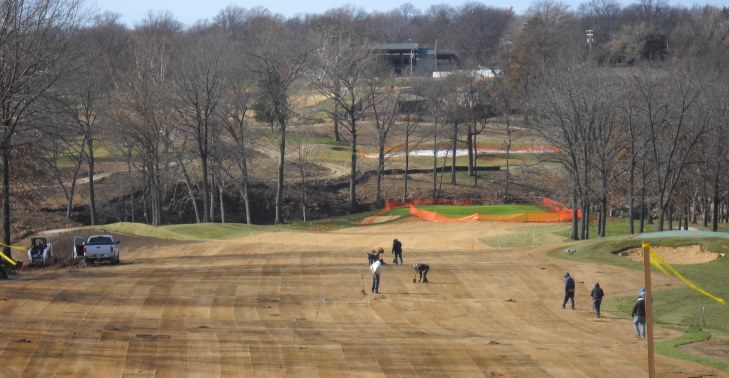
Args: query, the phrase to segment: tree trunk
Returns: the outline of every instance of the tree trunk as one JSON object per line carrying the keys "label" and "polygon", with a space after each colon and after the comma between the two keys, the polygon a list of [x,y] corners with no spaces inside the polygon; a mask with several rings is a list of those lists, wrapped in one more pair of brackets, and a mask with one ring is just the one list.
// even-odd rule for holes
{"label": "tree trunk", "polygon": [[212,221],[212,216],[211,212],[213,205],[211,199],[210,187],[208,179],[208,158],[206,153],[201,153],[200,156],[201,163],[202,177],[201,181],[203,186],[203,214],[202,221],[203,223],[207,222]]}
{"label": "tree trunk", "polygon": [[[570,239],[573,240],[579,240],[578,232],[579,224],[579,219],[578,217],[579,213],[577,203],[577,193],[576,195],[577,189],[576,184],[573,179],[571,202],[572,202],[572,225]],[[584,214],[581,215],[584,217]]]}
{"label": "tree trunk", "polygon": [[471,130],[471,125],[469,124],[468,128],[467,139],[468,169],[467,169],[469,177],[474,174],[474,145],[475,144],[473,140],[476,134]]}
{"label": "tree trunk", "polygon": [[126,151],[128,152],[127,157],[128,177],[130,188],[130,200],[131,214],[130,221],[133,222],[135,221],[135,214],[134,193],[134,189],[132,173],[131,160],[131,151]]}
{"label": "tree trunk", "polygon": [[376,190],[376,205],[379,209],[383,207],[382,200],[382,176],[383,178],[385,160],[384,153],[384,141],[381,141],[378,150],[378,165],[377,169]]}
{"label": "tree trunk", "polygon": [[667,211],[664,200],[664,194],[661,192],[659,195],[659,208],[658,227],[658,231],[663,231],[664,229],[664,223],[666,219],[666,211]]}
{"label": "tree trunk", "polygon": [[628,194],[629,228],[629,232],[632,236],[635,232],[634,217],[633,218],[635,203],[635,195],[634,191],[635,177],[635,165],[631,158],[629,173]]}
{"label": "tree trunk", "polygon": [[220,213],[221,223],[226,223],[225,214],[225,208],[224,193],[224,189],[222,185],[218,185],[217,193],[218,193],[220,208]]}
{"label": "tree trunk", "polygon": [[714,176],[713,189],[713,195],[712,218],[712,231],[717,233],[718,229],[718,224],[720,215],[719,211],[721,203],[720,198],[720,193],[719,176],[715,174]]}
{"label": "tree trunk", "polygon": [[357,202],[356,197],[356,181],[357,153],[357,132],[355,124],[354,116],[352,116],[351,123],[351,137],[352,139],[350,143],[351,147],[350,183],[349,194],[349,207],[350,213],[354,213],[356,210],[356,206]]}
{"label": "tree trunk", "polygon": [[275,224],[282,224],[281,209],[283,202],[284,171],[286,140],[286,125],[284,120],[280,120],[279,151],[277,181],[277,187],[275,201]]}
{"label": "tree trunk", "polygon": [[334,117],[333,130],[334,138],[337,142],[341,141],[341,138],[339,130],[339,121],[340,105],[338,101],[334,101]]}
{"label": "tree trunk", "polygon": [[599,235],[601,237],[605,237],[606,235],[606,230],[607,208],[607,198],[604,194],[601,199],[601,223]]}
{"label": "tree trunk", "polygon": [[[75,195],[75,189],[77,181],[79,171],[84,157],[85,141],[82,142],[81,151],[77,160],[73,175],[72,176],[71,185],[67,193],[67,199],[66,212],[65,216],[70,219]],[[58,180],[63,186],[61,178],[59,174]]]}
{"label": "tree trunk", "polygon": [[432,193],[433,198],[436,198],[437,188],[437,174],[438,168],[437,155],[438,151],[437,128],[437,117],[435,117],[433,125],[433,138],[434,136],[433,143],[433,195]]}
{"label": "tree trunk", "polygon": [[477,137],[475,133],[473,137],[474,150],[473,171],[474,183],[474,187],[478,187],[478,173],[477,169],[478,167],[477,163],[478,155],[477,151],[475,147],[477,143]]}
{"label": "tree trunk", "polygon": [[405,140],[405,160],[404,175],[403,179],[404,183],[404,189],[402,199],[403,202],[406,202],[408,197],[408,184],[409,176],[408,178],[409,164],[409,139],[410,133],[406,131]]}
{"label": "tree trunk", "polygon": [[90,221],[90,225],[96,225],[97,221],[95,201],[95,191],[94,187],[95,163],[93,140],[94,139],[87,135],[88,154],[87,154],[89,170],[88,174],[89,184],[89,199]]}
{"label": "tree trunk", "polygon": [[213,171],[210,175],[210,181],[208,182],[209,194],[209,201],[208,201],[210,209],[209,208],[208,222],[215,222],[215,210],[216,206],[215,200],[216,196],[215,189],[215,183],[217,179],[215,172]]}
{"label": "tree trunk", "polygon": [[458,124],[453,124],[453,132],[451,144],[452,155],[451,166],[452,169],[451,174],[451,184],[456,186],[456,156],[457,142],[457,138]]}
{"label": "tree trunk", "polygon": [[185,184],[194,212],[196,223],[201,223],[199,211],[195,195],[194,188],[193,190],[191,179],[179,153],[176,151],[175,155],[177,159],[177,163],[181,170]]}
{"label": "tree trunk", "polygon": [[2,205],[3,225],[3,253],[8,256],[12,255],[9,246],[11,242],[10,195],[10,160],[11,160],[9,148],[4,148],[2,152],[3,172],[3,188],[2,199],[3,207]]}

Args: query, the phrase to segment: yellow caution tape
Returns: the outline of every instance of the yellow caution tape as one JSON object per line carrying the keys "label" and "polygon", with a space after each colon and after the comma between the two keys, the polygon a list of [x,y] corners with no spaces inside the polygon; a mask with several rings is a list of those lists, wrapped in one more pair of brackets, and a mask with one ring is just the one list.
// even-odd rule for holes
{"label": "yellow caution tape", "polygon": [[17,250],[22,251],[26,251],[26,249],[24,247],[18,246],[7,245],[0,242],[0,246],[6,247]]}
{"label": "yellow caution tape", "polygon": [[[651,263],[654,265],[663,265],[685,283],[691,288],[709,297],[722,304],[726,304],[724,299],[715,296],[707,292],[686,278],[677,271],[667,262],[663,259],[656,253],[652,250],[650,250]],[[656,263],[652,262],[654,257],[657,261]],[[664,271],[666,270],[659,268],[660,269]]]}
{"label": "yellow caution tape", "polygon": [[[10,263],[14,266],[18,264],[17,263],[9,257],[4,254],[4,253],[0,251],[0,257],[1,257]],[[22,251],[25,251],[25,248],[23,247],[8,245],[1,243],[0,242],[0,246],[2,246]]]}
{"label": "yellow caution tape", "polygon": [[670,273],[664,269],[660,262],[656,261],[655,257],[654,259],[652,252],[651,254],[650,263],[655,267],[665,274],[666,276],[670,276]]}
{"label": "yellow caution tape", "polygon": [[6,260],[14,266],[18,264],[17,263],[7,256],[4,253],[0,252],[0,256],[4,259]]}

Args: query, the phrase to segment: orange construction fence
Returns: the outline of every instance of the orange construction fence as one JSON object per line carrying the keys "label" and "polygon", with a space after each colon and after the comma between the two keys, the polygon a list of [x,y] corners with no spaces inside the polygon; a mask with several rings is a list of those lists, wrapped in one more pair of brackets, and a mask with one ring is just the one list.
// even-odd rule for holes
{"label": "orange construction fence", "polygon": [[[438,199],[426,198],[417,198],[411,201],[405,201],[387,200],[385,208],[380,211],[373,217],[366,219],[363,223],[367,224],[372,222],[376,217],[390,211],[396,207],[409,206],[411,215],[423,220],[443,222],[468,222],[487,221],[510,222],[567,222],[573,219],[573,211],[561,203],[545,197],[543,200],[543,207],[548,211],[538,212],[525,212],[507,215],[494,215],[478,213],[477,212],[463,217],[451,217],[435,212],[416,208],[416,205],[473,205],[473,199],[469,198],[461,200]],[[578,219],[582,214],[578,211]]]}

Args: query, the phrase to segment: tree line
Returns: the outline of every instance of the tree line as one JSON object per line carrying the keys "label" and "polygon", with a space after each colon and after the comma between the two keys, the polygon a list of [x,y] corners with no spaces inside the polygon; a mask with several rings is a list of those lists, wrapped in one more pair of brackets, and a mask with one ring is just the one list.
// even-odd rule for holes
{"label": "tree line", "polygon": [[[227,7],[210,19],[185,28],[168,13],[151,14],[130,29],[115,14],[91,12],[78,0],[5,0],[0,6],[0,151],[3,175],[2,202],[3,244],[10,244],[11,202],[34,194],[27,187],[53,179],[66,195],[69,216],[82,167],[88,177],[89,224],[96,224],[95,155],[102,148],[126,161],[128,175],[143,178],[130,192],[131,214],[143,212],[145,222],[157,225],[165,222],[165,208],[190,206],[198,223],[212,221],[216,212],[224,222],[224,193],[232,188],[240,194],[247,223],[254,223],[250,208],[252,162],[261,151],[276,153],[275,223],[282,222],[286,161],[300,168],[302,201],[305,215],[307,167],[311,156],[302,137],[288,142],[290,127],[305,124],[311,115],[300,103],[301,94],[316,93],[326,99],[314,106],[332,125],[332,139],[349,143],[350,163],[349,208],[358,211],[357,190],[359,135],[364,120],[375,129],[377,152],[377,203],[382,204],[381,182],[390,140],[395,133],[404,137],[406,150],[429,134],[429,145],[454,151],[459,143],[468,146],[468,172],[476,181],[476,139],[495,119],[504,130],[507,156],[504,196],[509,195],[509,151],[516,126],[535,129],[559,149],[548,157],[562,166],[567,176],[566,193],[584,216],[596,209],[600,217],[598,234],[604,235],[607,211],[622,204],[641,221],[655,209],[662,230],[664,221],[694,221],[698,213],[716,229],[725,197],[723,132],[727,125],[725,64],[729,47],[729,10],[708,6],[687,8],[646,0],[624,7],[612,0],[591,0],[573,10],[558,1],[536,1],[524,15],[474,2],[456,8],[442,3],[421,11],[408,2],[388,12],[367,13],[350,6],[288,19],[262,8]],[[461,71],[441,79],[397,76],[373,48],[378,43],[412,41],[456,53]],[[433,154],[433,192],[436,197],[443,178],[435,173],[447,163]],[[586,221],[573,225],[573,238],[590,237]],[[477,68],[490,70],[489,78],[468,74]],[[455,159],[451,159],[451,184],[456,180]],[[403,197],[407,199],[407,177],[405,173]]]}

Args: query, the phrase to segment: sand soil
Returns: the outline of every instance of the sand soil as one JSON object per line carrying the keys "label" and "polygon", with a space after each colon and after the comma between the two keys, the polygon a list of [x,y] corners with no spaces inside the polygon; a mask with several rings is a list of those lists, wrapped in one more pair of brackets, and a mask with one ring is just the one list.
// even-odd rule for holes
{"label": "sand soil", "polygon": [[[670,264],[696,264],[710,262],[720,258],[720,254],[707,251],[700,245],[691,245],[693,246],[675,247],[670,247],[654,246],[650,248],[664,260]],[[635,261],[643,261],[643,248],[635,248],[620,253],[620,255]]]}
{"label": "sand soil", "polygon": [[[544,252],[559,245],[546,245],[530,249],[496,249],[473,241],[514,232],[525,224],[433,223],[410,219],[332,232],[276,232],[252,234],[237,240],[187,243],[122,236],[122,264],[39,269],[24,271],[1,283],[0,377],[42,376],[107,377],[124,376],[291,376],[304,377],[381,376],[628,377],[647,376],[646,342],[633,337],[631,321],[613,309],[610,298],[634,294],[642,284],[642,272],[546,257]],[[379,295],[371,293],[366,251],[381,244],[389,258],[390,244],[395,237],[403,242],[405,266],[385,265]],[[657,377],[729,376],[724,371],[656,354]],[[562,310],[562,278],[566,270],[577,280],[576,310]],[[594,318],[588,292],[597,280],[607,291],[601,319]],[[422,261],[431,265],[428,284],[413,284],[414,272],[406,265]],[[657,341],[677,337],[676,332],[658,327],[654,330]],[[656,287],[681,284],[667,277],[656,276]],[[59,244],[70,234],[53,236]]]}

